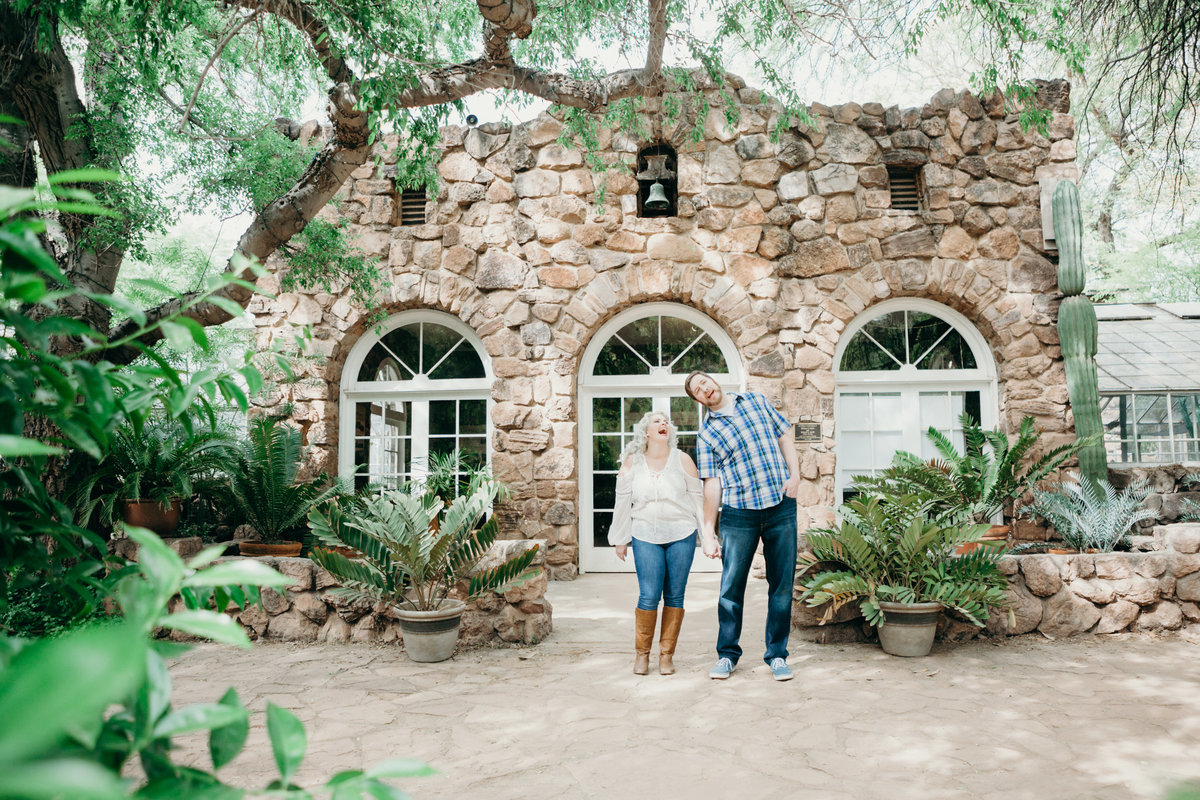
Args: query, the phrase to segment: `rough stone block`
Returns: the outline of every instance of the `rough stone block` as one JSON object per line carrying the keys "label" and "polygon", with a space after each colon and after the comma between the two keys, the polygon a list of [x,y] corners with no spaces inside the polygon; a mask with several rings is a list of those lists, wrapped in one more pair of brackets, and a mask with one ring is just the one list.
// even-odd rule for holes
{"label": "rough stone block", "polygon": [[1095,632],[1099,634],[1108,634],[1123,631],[1136,620],[1141,610],[1137,604],[1124,600],[1119,600],[1103,607],[1100,621],[1097,625]]}
{"label": "rough stone block", "polygon": [[1172,602],[1164,600],[1149,608],[1143,610],[1134,624],[1134,629],[1144,631],[1176,630],[1183,625],[1184,619],[1182,612],[1179,606]]}
{"label": "rough stone block", "polygon": [[1058,566],[1049,555],[1029,555],[1021,559],[1021,571],[1024,577],[1026,585],[1032,594],[1039,597],[1048,597],[1057,593],[1061,590],[1063,583]]}
{"label": "rough stone block", "polygon": [[1042,622],[1037,627],[1041,632],[1053,638],[1059,638],[1087,632],[1099,621],[1101,614],[1094,604],[1077,596],[1068,589],[1064,589],[1046,601],[1043,608]]}

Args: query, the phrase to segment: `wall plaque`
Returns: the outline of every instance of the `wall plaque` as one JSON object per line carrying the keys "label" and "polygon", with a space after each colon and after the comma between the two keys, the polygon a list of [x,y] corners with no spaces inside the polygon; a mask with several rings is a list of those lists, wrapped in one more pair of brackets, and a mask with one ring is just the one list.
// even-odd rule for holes
{"label": "wall plaque", "polygon": [[821,423],[817,422],[806,422],[795,423],[794,428],[794,440],[798,443],[820,443],[823,439],[821,431]]}

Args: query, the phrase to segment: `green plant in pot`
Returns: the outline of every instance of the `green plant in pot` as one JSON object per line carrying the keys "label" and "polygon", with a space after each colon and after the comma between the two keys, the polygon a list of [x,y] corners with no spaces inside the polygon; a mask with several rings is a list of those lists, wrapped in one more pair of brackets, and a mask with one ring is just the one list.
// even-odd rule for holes
{"label": "green plant in pot", "polygon": [[229,499],[236,512],[257,533],[258,541],[239,543],[242,555],[298,556],[302,550],[303,522],[312,508],[348,491],[342,483],[322,474],[309,481],[297,480],[306,456],[300,430],[277,417],[257,417],[250,425],[248,438],[236,450],[229,471]]}
{"label": "green plant in pot", "polygon": [[[1000,430],[986,431],[967,413],[960,417],[964,447],[961,452],[949,437],[932,426],[926,434],[938,452],[938,458],[926,460],[906,451],[895,452],[892,464],[877,476],[855,476],[853,487],[863,493],[919,494],[929,497],[931,518],[984,525],[1011,508],[1013,504],[1092,440],[1086,439],[1055,447],[1027,465],[1022,463],[1041,437],[1031,417],[1024,417],[1014,442]],[[981,542],[1007,540],[1008,525],[984,526],[977,540],[964,542],[960,550],[967,553]]]}
{"label": "green plant in pot", "polygon": [[[314,547],[310,557],[334,576],[342,586],[330,591],[352,600],[381,601],[393,607],[403,634],[406,651],[416,661],[443,661],[452,655],[458,636],[459,624],[468,600],[488,591],[503,590],[536,576],[541,568],[533,566],[537,545],[491,568],[475,570],[498,536],[495,517],[485,519],[486,512],[502,488],[496,481],[481,478],[472,493],[460,495],[447,505],[438,496],[414,485],[399,491],[385,491],[378,496],[335,501],[308,514],[309,526],[317,540],[330,547],[350,547],[361,556],[353,560],[335,551]],[[465,598],[452,597],[458,584],[466,580]]]}
{"label": "green plant in pot", "polygon": [[928,654],[934,639],[939,616],[944,608],[954,609],[971,623],[983,627],[991,609],[1006,606],[1007,580],[997,567],[1000,549],[980,548],[961,556],[954,555],[958,545],[978,539],[988,525],[948,523],[930,515],[938,500],[928,495],[897,495],[884,493],[860,496],[839,508],[839,523],[828,528],[810,530],[805,534],[812,552],[800,556],[802,597],[810,607],[826,606],[825,622],[847,603],[858,602],[867,622],[878,627],[882,649],[893,655],[920,656]]}
{"label": "green plant in pot", "polygon": [[1122,545],[1127,545],[1132,528],[1139,522],[1156,517],[1156,511],[1143,507],[1142,502],[1150,491],[1146,480],[1137,480],[1119,491],[1106,480],[1094,481],[1081,475],[1078,480],[1056,484],[1047,490],[1035,489],[1033,503],[1022,512],[1042,518],[1058,532],[1061,541],[1030,542],[1014,548],[1014,552],[1032,549],[1058,549],[1083,552],[1110,552]]}
{"label": "green plant in pot", "polygon": [[87,457],[72,464],[72,479],[77,485],[72,498],[81,525],[93,519],[107,530],[119,519],[127,524],[150,529],[162,536],[172,536],[179,522],[182,500],[191,496],[199,483],[220,472],[228,460],[233,442],[226,434],[197,424],[190,420],[158,420],[135,414],[113,434],[110,447],[98,463]]}

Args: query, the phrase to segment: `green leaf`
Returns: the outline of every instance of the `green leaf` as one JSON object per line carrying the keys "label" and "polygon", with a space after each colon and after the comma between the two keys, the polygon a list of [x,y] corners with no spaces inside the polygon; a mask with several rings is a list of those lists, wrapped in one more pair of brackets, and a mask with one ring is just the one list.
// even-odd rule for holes
{"label": "green leaf", "polygon": [[397,788],[373,779],[368,779],[363,781],[363,788],[371,797],[377,800],[409,800],[409,795]]}
{"label": "green leaf", "polygon": [[204,587],[236,585],[240,586],[251,585],[275,588],[284,588],[293,584],[293,579],[287,577],[261,562],[247,559],[243,559],[221,563],[187,577],[183,582],[183,586],[200,586]]}
{"label": "green leaf", "polygon": [[232,645],[248,650],[251,645],[248,637],[243,628],[229,616],[211,611],[196,610],[194,611],[183,611],[168,615],[160,620],[160,626],[208,639],[215,642]]}
{"label": "green leaf", "polygon": [[87,798],[91,800],[105,800],[109,798],[124,798],[128,796],[125,782],[114,772],[96,763],[79,759],[55,759],[29,763],[0,766],[0,797],[30,800],[65,798]]}
{"label": "green leaf", "polygon": [[244,708],[217,703],[192,705],[171,713],[158,722],[154,729],[154,738],[169,738],[186,733],[201,730],[211,730],[248,719]]}
{"label": "green leaf", "polygon": [[230,687],[220,700],[220,704],[241,710],[243,713],[240,721],[231,722],[227,725],[211,729],[209,740],[210,752],[214,769],[219,769],[230,762],[240,753],[249,732],[249,718],[236,690]]}
{"label": "green leaf", "polygon": [[12,459],[30,456],[49,455],[60,455],[65,451],[61,448],[45,444],[39,441],[9,434],[0,434],[0,457]]}
{"label": "green leaf", "polygon": [[[199,570],[211,564],[217,559],[223,556],[226,549],[226,544],[218,544],[207,547],[187,562],[187,567],[195,570]],[[183,585],[191,585],[186,578]]]}
{"label": "green leaf", "polygon": [[51,186],[67,183],[104,182],[111,181],[119,181],[121,178],[120,174],[109,170],[94,168],[82,168],[62,171],[49,175],[48,182]]}
{"label": "green leaf", "polygon": [[220,308],[235,318],[241,317],[245,312],[244,308],[238,303],[226,297],[219,295],[210,295],[204,300]]}
{"label": "green leaf", "polygon": [[272,703],[268,703],[267,712],[267,726],[275,760],[284,782],[288,782],[303,760],[307,745],[305,728],[298,718],[290,712]]}
{"label": "green leaf", "polygon": [[128,282],[129,284],[168,296],[177,298],[181,296],[178,292],[168,285],[152,279],[142,278],[131,278]]}
{"label": "green leaf", "polygon": [[425,762],[414,759],[388,759],[368,769],[365,774],[372,778],[392,778],[423,777],[437,774],[435,770]]}
{"label": "green leaf", "polygon": [[145,674],[147,641],[139,629],[130,623],[83,630],[29,645],[15,655],[7,668],[0,672],[0,764],[12,764],[35,756],[60,740],[67,730],[84,725],[113,703],[122,700],[140,684]]}
{"label": "green leaf", "polygon": [[177,322],[168,320],[164,320],[159,323],[160,329],[169,346],[178,351],[183,351],[188,349],[192,346],[194,342],[191,331],[185,326]]}
{"label": "green leaf", "polygon": [[155,534],[148,530],[132,526],[126,528],[127,535],[139,545],[138,560],[141,570],[160,593],[172,595],[177,591],[184,574],[185,568],[182,559]]}

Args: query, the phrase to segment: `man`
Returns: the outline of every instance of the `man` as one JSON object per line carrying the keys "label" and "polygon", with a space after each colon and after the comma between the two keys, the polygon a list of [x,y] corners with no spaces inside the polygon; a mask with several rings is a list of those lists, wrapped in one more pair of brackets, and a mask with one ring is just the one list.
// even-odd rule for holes
{"label": "man", "polygon": [[[763,543],[769,594],[765,658],[775,680],[789,681],[794,675],[786,663],[797,549],[797,509],[795,499],[800,479],[791,426],[761,393],[728,394],[705,372],[692,372],[684,382],[685,393],[709,410],[698,434],[697,458],[700,477],[704,480],[703,553],[710,558],[723,557],[723,565],[718,612],[718,658],[709,678],[726,680],[733,671],[742,653],[739,643],[745,591],[750,568],[759,540]],[[715,539],[718,508],[720,512],[721,544]]]}

